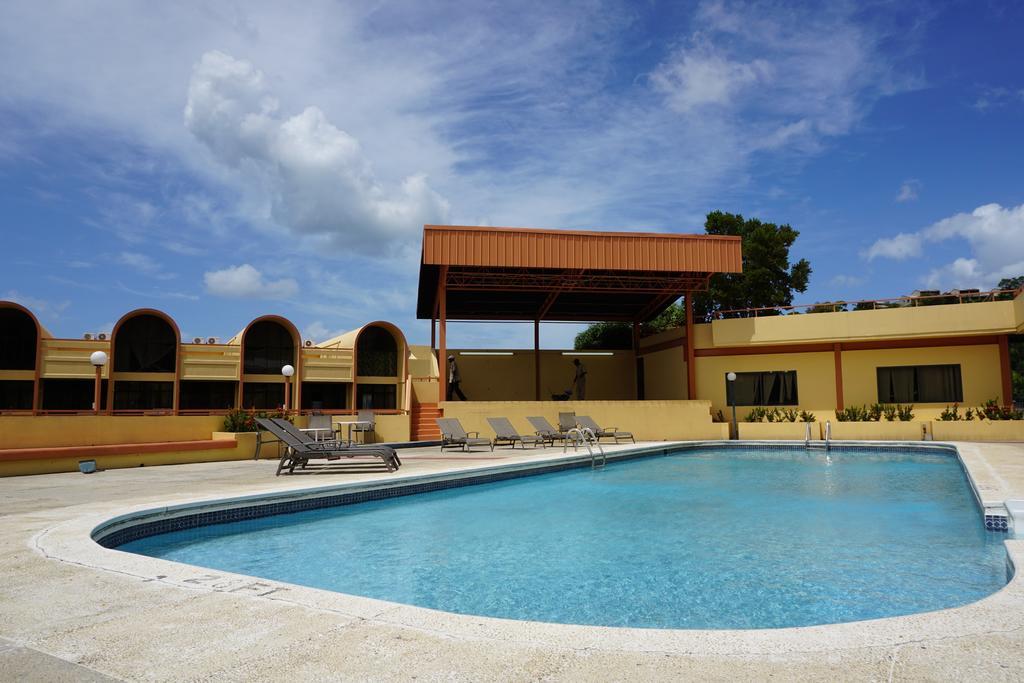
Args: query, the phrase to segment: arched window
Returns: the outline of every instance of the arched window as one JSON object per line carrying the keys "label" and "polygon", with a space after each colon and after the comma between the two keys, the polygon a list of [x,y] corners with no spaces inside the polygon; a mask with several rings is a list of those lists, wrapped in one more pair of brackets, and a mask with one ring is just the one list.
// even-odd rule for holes
{"label": "arched window", "polygon": [[272,320],[263,320],[253,324],[245,334],[244,343],[245,348],[244,369],[245,374],[268,374],[279,375],[283,365],[295,364],[295,343],[291,333],[286,327]]}
{"label": "arched window", "polygon": [[397,343],[391,332],[381,327],[371,326],[361,331],[357,344],[357,375],[365,377],[393,377],[398,375],[398,352]]}
{"label": "arched window", "polygon": [[174,372],[176,364],[177,341],[174,330],[167,321],[156,315],[140,314],[129,319],[118,328],[114,343],[114,372]]}
{"label": "arched window", "polygon": [[1,308],[0,313],[0,370],[34,370],[36,363],[37,337],[38,332],[34,321],[30,315],[16,308]]}

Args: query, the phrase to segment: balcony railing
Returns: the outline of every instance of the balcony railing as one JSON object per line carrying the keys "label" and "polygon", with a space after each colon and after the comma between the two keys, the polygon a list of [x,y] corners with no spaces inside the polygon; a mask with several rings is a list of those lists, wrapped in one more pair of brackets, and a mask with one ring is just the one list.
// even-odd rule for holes
{"label": "balcony railing", "polygon": [[1024,288],[1013,290],[971,291],[967,290],[950,292],[942,294],[910,296],[885,299],[825,302],[787,306],[765,307],[723,310],[714,312],[714,318],[721,319],[773,316],[809,313],[820,313],[871,310],[954,304],[978,303],[1013,299],[1024,292]]}

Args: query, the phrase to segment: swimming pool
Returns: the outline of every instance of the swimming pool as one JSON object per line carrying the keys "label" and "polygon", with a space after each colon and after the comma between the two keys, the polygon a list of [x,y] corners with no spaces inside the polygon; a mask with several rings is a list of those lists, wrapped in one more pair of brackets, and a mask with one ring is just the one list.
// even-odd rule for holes
{"label": "swimming pool", "polygon": [[364,503],[216,525],[152,536],[121,545],[119,549],[206,567],[458,613],[563,623],[666,628],[769,628],[843,622],[935,610],[973,602],[1001,588],[1008,581],[1002,535],[986,532],[963,471],[952,452],[918,449],[898,451],[843,447],[830,453],[800,448],[744,448],[707,447],[623,462],[612,462],[603,470],[578,469]]}

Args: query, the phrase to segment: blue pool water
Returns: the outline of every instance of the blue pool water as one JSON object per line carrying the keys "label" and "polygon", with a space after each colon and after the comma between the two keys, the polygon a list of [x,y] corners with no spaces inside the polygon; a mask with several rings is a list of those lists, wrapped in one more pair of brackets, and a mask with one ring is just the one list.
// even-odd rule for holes
{"label": "blue pool water", "polygon": [[882,453],[865,449],[834,450],[828,459],[822,451],[711,449],[609,464],[605,470],[575,470],[158,535],[126,544],[119,549],[206,567],[459,613],[576,624],[678,628],[767,628],[843,622],[927,611],[970,603],[1000,589],[1008,580],[1002,536],[985,531],[962,470],[953,455],[935,452]]}

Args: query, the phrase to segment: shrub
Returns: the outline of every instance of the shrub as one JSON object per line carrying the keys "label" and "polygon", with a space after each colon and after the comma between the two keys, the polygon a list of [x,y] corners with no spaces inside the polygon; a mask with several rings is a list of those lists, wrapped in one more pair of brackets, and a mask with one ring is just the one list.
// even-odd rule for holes
{"label": "shrub", "polygon": [[799,421],[805,423],[811,423],[816,422],[816,418],[814,414],[804,410],[801,410],[799,414]]}
{"label": "shrub", "polygon": [[228,432],[237,432],[241,433],[258,431],[257,418],[263,418],[278,419],[283,418],[292,421],[292,417],[284,411],[280,409],[271,411],[259,411],[240,409],[236,409],[229,412],[225,415],[223,426],[223,431]]}
{"label": "shrub", "polygon": [[951,409],[948,405],[941,413],[938,418],[939,421],[958,421],[963,419],[960,414],[958,404],[954,404]]}
{"label": "shrub", "polygon": [[850,406],[845,409],[836,412],[836,419],[840,422],[874,422],[881,421],[883,417],[887,421],[909,421],[913,419],[913,405],[891,404],[884,405],[875,403],[869,406]]}
{"label": "shrub", "polygon": [[763,407],[758,406],[751,409],[745,418],[745,422],[761,422],[765,421],[767,410]]}

